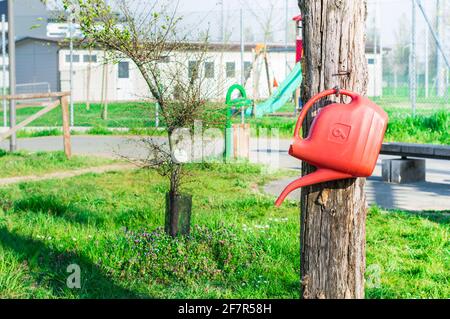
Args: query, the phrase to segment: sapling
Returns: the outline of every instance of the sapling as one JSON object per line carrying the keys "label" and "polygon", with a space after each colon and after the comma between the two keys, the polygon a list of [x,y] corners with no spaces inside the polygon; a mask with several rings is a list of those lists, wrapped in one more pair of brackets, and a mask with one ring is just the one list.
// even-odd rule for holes
{"label": "sapling", "polygon": [[[204,62],[208,59],[208,35],[204,34],[202,38],[192,42],[192,32],[188,40],[189,31],[180,26],[181,17],[177,13],[177,5],[170,1],[129,1],[119,0],[106,2],[102,0],[63,0],[64,9],[74,12],[84,38],[82,42],[88,45],[98,47],[108,52],[108,59],[118,61],[124,60],[131,61],[145,81],[148,91],[148,96],[136,97],[144,99],[150,98],[158,104],[160,121],[165,127],[166,139],[147,137],[140,139],[140,144],[149,151],[145,157],[127,157],[127,159],[144,167],[153,168],[160,174],[168,178],[170,186],[166,202],[166,232],[175,237],[178,233],[189,234],[191,197],[181,195],[181,184],[185,174],[184,163],[176,154],[180,143],[179,130],[184,129],[192,132],[195,121],[201,120],[203,127],[208,127],[208,119],[213,118],[211,115],[214,111],[207,102],[212,92],[211,88],[216,85],[205,80]],[[188,209],[188,216],[184,216],[180,210]]]}

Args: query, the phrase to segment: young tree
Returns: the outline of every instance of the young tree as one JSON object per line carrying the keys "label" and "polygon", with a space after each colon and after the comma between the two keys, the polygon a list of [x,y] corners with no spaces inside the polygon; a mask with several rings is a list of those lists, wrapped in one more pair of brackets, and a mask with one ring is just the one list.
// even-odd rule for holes
{"label": "young tree", "polygon": [[166,143],[159,138],[142,138],[142,145],[149,150],[148,157],[141,159],[130,159],[142,166],[154,168],[162,175],[168,177],[170,184],[167,203],[166,229],[173,237],[179,233],[179,208],[177,204],[181,195],[180,187],[183,174],[183,161],[176,157],[177,145],[183,137],[177,132],[181,129],[193,130],[195,120],[206,120],[208,90],[203,76],[206,71],[203,67],[207,58],[207,38],[195,44],[190,44],[179,25],[181,18],[177,16],[176,6],[169,1],[143,1],[119,0],[106,2],[102,0],[63,0],[65,8],[74,8],[81,30],[88,42],[101,47],[108,52],[109,60],[114,59],[118,61],[125,59],[132,61],[146,82],[150,96],[158,103],[161,120],[166,125],[167,136]]}
{"label": "young tree", "polygon": [[[366,200],[364,190],[365,179],[358,178],[325,183],[303,188],[301,198],[301,266],[302,298],[364,298]],[[298,0],[303,18],[303,34],[304,44],[302,99],[306,101],[319,92],[337,86],[365,95],[367,88],[367,62],[365,56],[365,23],[367,7],[366,1],[340,0],[328,0],[316,1]],[[318,109],[328,103],[324,100],[309,113],[303,131],[304,137],[308,134],[312,120]],[[303,174],[309,174],[312,170],[312,166],[303,163]]]}

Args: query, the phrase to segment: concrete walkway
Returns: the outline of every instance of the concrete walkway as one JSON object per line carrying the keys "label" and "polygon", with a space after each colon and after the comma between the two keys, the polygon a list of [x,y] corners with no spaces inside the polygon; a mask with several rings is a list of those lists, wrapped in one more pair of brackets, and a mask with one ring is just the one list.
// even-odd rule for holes
{"label": "concrete walkway", "polygon": [[[385,208],[417,211],[426,210],[450,210],[450,161],[436,160],[427,159],[427,181],[422,183],[397,185],[381,182],[381,159],[394,157],[381,155],[373,176],[368,179],[366,190],[369,203],[374,203]],[[139,144],[139,137],[103,136],[72,136],[73,152],[77,154],[82,154],[113,157],[125,156],[132,157],[143,157],[147,155],[148,151]],[[252,139],[251,152],[251,162],[268,164],[275,168],[283,168],[296,170],[300,176],[301,162],[286,154],[291,141],[283,139],[271,145],[268,141]],[[62,137],[54,137],[28,138],[18,140],[19,149],[34,151],[53,151],[62,149]],[[268,194],[278,195],[291,179],[274,182],[265,187]],[[8,149],[8,140],[0,143],[0,148]],[[299,199],[298,193],[292,193],[290,198]],[[165,141],[160,137],[161,142]]]}

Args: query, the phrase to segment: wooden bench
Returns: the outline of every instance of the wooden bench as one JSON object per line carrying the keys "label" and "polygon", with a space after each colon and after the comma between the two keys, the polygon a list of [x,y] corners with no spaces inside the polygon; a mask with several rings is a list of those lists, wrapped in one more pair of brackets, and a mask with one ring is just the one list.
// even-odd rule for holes
{"label": "wooden bench", "polygon": [[[384,143],[380,152],[380,154],[387,155],[397,155],[401,157],[400,159],[386,159],[382,161],[382,176],[384,181],[394,183],[408,183],[425,181],[426,177],[426,163],[424,158],[435,159],[450,160],[450,146],[444,145],[416,144],[404,143]],[[407,157],[413,157],[412,159]]]}

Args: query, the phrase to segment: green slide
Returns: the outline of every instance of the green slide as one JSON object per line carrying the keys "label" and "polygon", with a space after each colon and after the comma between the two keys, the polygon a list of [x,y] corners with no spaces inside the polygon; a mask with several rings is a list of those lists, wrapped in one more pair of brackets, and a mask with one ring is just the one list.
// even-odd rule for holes
{"label": "green slide", "polygon": [[[286,104],[292,96],[295,91],[300,85],[302,81],[302,75],[301,64],[297,63],[294,68],[288,76],[280,86],[268,100],[256,106],[256,117],[261,117],[265,114],[276,112],[278,110]],[[248,108],[246,111],[246,116],[251,116],[252,112],[252,108]]]}

